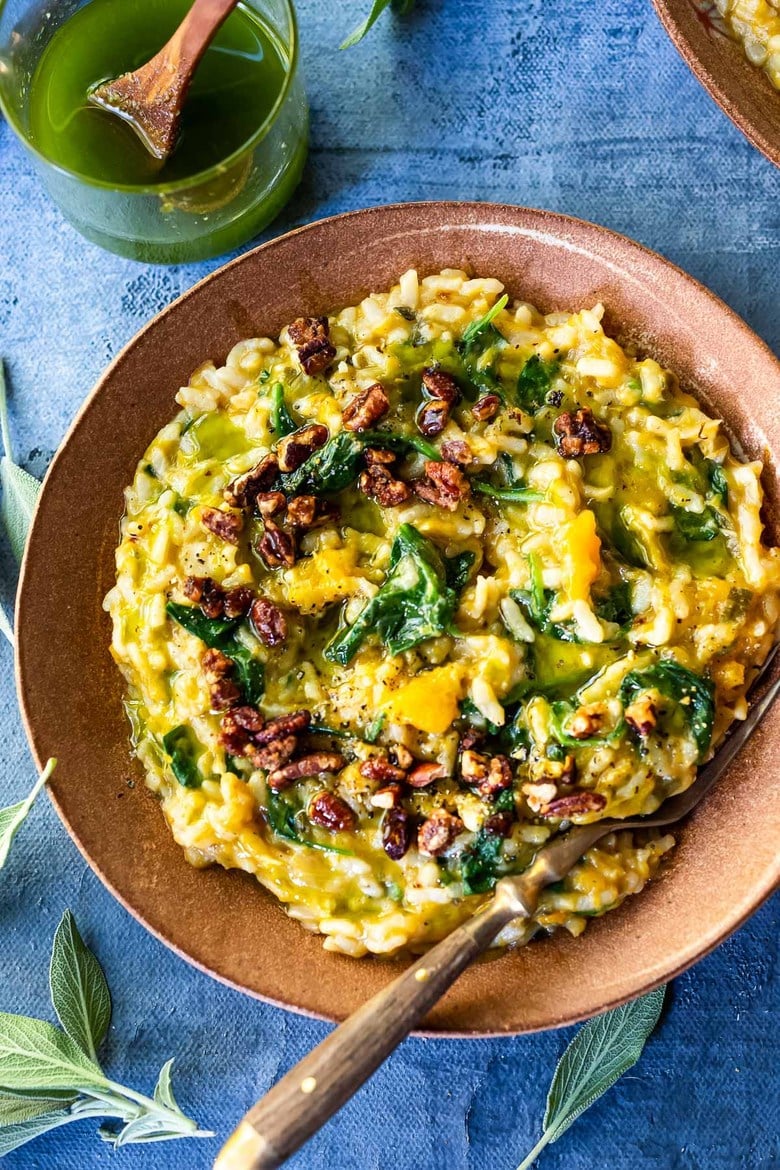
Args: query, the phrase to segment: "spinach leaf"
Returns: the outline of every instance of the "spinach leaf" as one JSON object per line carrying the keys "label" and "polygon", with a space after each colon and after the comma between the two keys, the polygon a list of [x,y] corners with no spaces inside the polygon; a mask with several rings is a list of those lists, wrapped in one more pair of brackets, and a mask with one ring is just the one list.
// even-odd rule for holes
{"label": "spinach leaf", "polygon": [[451,557],[445,558],[444,562],[445,576],[447,585],[459,595],[466,586],[477,555],[472,551],[465,551]]}
{"label": "spinach leaf", "polygon": [[405,15],[412,11],[416,0],[374,0],[371,9],[365,20],[352,31],[339,47],[342,50],[355,46],[364,38],[385,10],[390,6],[396,14]]}
{"label": "spinach leaf", "polygon": [[695,542],[706,542],[711,541],[721,532],[717,514],[712,507],[706,506],[701,513],[696,513],[683,508],[672,505],[671,510],[674,520],[676,531],[683,540]]}
{"label": "spinach leaf", "polygon": [[507,294],[503,294],[483,316],[483,317],[473,322],[464,330],[461,340],[464,345],[472,344],[475,340],[484,335],[496,316],[505,308],[508,303],[509,298]]}
{"label": "spinach leaf", "polygon": [[380,590],[358,615],[353,624],[340,630],[324,651],[326,660],[344,665],[349,663],[367,636],[375,633],[393,655],[399,654],[424,640],[442,634],[451,624],[457,603],[457,593],[447,585],[443,559],[435,545],[410,525],[402,524],[392,545],[388,574]]}
{"label": "spinach leaf", "polygon": [[297,427],[288,410],[285,401],[283,384],[276,382],[272,388],[271,393],[272,405],[270,418],[273,431],[277,438],[282,438],[294,432]]}
{"label": "spinach leaf", "polygon": [[500,350],[508,343],[492,323],[497,314],[505,308],[509,298],[505,293],[483,317],[469,325],[464,332],[457,346],[469,381],[480,393],[496,393],[503,399],[504,391],[497,378],[495,368]]}
{"label": "spinach leaf", "polygon": [[[460,874],[465,894],[480,894],[488,892],[493,889],[501,875],[499,871],[502,861],[502,852],[503,838],[480,829],[477,834],[473,843],[460,855]],[[494,806],[497,811],[512,811],[514,807],[514,796],[511,788],[499,794]]]}
{"label": "spinach leaf", "polygon": [[282,487],[288,496],[304,492],[316,495],[335,493],[348,487],[357,479],[364,447],[363,442],[356,436],[347,431],[340,431],[315,452],[296,470],[281,476]]}
{"label": "spinach leaf", "polygon": [[633,671],[626,675],[617,694],[624,706],[634,701],[639,695],[651,690],[656,690],[663,696],[677,703],[690,728],[699,751],[699,761],[705,756],[711,742],[715,710],[715,688],[711,681],[696,674],[673,659],[662,659],[645,671]]}
{"label": "spinach leaf", "polygon": [[307,848],[349,856],[355,856],[351,851],[331,845],[321,843],[301,837],[298,828],[298,818],[302,811],[300,806],[295,806],[287,796],[269,789],[266,806],[266,812],[269,824],[275,834],[290,842]]}
{"label": "spinach leaf", "polygon": [[184,788],[199,788],[202,784],[204,779],[197,764],[199,746],[190,728],[185,725],[179,725],[164,735],[162,739],[163,748],[169,758],[171,769],[176,779]]}
{"label": "spinach leaf", "polygon": [[559,641],[578,643],[580,640],[572,623],[555,623],[550,621],[550,614],[555,602],[555,592],[544,588],[541,565],[537,556],[531,554],[528,558],[530,577],[530,590],[511,589],[509,594],[525,611],[527,618],[531,625],[541,633],[547,634]]}
{"label": "spinach leaf", "polygon": [[392,451],[406,456],[412,451],[418,452],[430,460],[442,461],[442,457],[437,448],[419,436],[413,435],[404,435],[385,430],[363,431],[357,437],[366,446]]}
{"label": "spinach leaf", "polygon": [[723,467],[715,461],[706,459],[705,464],[708,480],[710,486],[713,494],[720,502],[724,508],[728,508],[728,482]]}
{"label": "spinach leaf", "polygon": [[616,624],[622,628],[630,626],[633,621],[634,613],[632,606],[632,595],[630,582],[622,581],[612,587],[607,595],[595,603],[595,613],[602,620]]}
{"label": "spinach leaf", "polygon": [[546,397],[550,389],[552,379],[558,368],[558,363],[545,361],[535,353],[528,360],[519,375],[517,384],[516,393],[518,405],[528,413],[535,414],[545,403]]}
{"label": "spinach leaf", "polygon": [[238,679],[248,703],[255,705],[261,700],[264,692],[264,667],[262,661],[254,655],[251,649],[238,640],[237,633],[243,619],[207,618],[197,606],[187,606],[169,600],[166,606],[166,611],[170,617],[190,633],[197,637],[210,648],[218,649],[234,662]]}
{"label": "spinach leaf", "polygon": [[485,495],[499,501],[518,503],[526,503],[544,500],[544,494],[536,490],[522,487],[514,487],[502,488],[496,487],[485,481],[476,478],[471,481],[472,489],[478,493]]}

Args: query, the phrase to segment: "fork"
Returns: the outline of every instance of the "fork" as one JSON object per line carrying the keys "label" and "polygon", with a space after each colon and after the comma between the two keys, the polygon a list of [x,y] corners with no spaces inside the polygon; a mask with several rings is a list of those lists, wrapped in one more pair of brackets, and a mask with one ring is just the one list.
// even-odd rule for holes
{"label": "fork", "polygon": [[[655,814],[629,820],[608,819],[574,828],[541,849],[523,874],[501,878],[489,903],[419,959],[348,1018],[280,1080],[246,1115],[216,1158],[213,1170],[276,1170],[349,1099],[429,1011],[465,968],[488,947],[509,922],[534,915],[543,888],[564,878],[585,852],[599,840],[615,830],[662,828],[678,822],[694,809],[728,768],[780,694],[780,674],[750,710],[747,719],[727,739],[715,757],[686,791],[666,801]],[[780,647],[774,646],[758,675],[753,690],[767,678]]]}

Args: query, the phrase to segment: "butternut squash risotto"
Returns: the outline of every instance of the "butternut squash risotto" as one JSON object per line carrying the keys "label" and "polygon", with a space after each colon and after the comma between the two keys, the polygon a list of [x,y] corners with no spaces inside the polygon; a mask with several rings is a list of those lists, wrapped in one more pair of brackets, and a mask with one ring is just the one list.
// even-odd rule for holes
{"label": "butternut squash risotto", "polygon": [[[651,358],[636,358],[603,333],[601,306],[544,316],[528,303],[510,302],[498,280],[448,270],[422,279],[408,270],[395,286],[329,318],[298,318],[274,341],[263,337],[238,343],[221,369],[207,362],[176,395],[181,411],[152,441],[127,492],[115,584],[105,603],[113,621],[112,654],[126,677],[133,743],[173,834],[191,863],[249,870],[331,949],[354,955],[424,949],[478,909],[501,875],[521,872],[541,845],[573,823],[646,814],[690,784],[732,721],[746,715],[745,692],[776,636],[780,574],[778,550],[762,544],[760,464],[738,461],[721,426]],[[564,881],[546,891],[534,920],[507,928],[498,941],[506,945],[561,926],[573,933],[642,888],[673,843],[670,835],[616,832],[590,851]]]}

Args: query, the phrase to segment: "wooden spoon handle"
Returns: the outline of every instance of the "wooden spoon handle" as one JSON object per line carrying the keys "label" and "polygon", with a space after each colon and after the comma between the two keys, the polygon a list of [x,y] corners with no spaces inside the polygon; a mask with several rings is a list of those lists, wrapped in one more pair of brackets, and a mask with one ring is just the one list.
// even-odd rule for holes
{"label": "wooden spoon handle", "polygon": [[215,1170],[276,1170],[348,1100],[427,1013],[471,961],[484,951],[506,924],[521,913],[533,911],[514,898],[498,895],[479,913],[448,936],[359,1009],[281,1079],[247,1114],[215,1160]]}
{"label": "wooden spoon handle", "polygon": [[191,75],[218,29],[237,5],[238,0],[195,0],[188,14],[161,52],[173,66],[182,68],[182,72]]}

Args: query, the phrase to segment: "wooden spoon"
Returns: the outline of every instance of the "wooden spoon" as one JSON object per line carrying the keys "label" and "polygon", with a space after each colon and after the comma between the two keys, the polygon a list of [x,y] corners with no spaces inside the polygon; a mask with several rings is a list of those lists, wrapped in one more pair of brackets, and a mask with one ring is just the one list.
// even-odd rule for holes
{"label": "wooden spoon", "polygon": [[89,102],[121,118],[135,130],[150,153],[159,160],[166,161],[176,145],[182,109],[192,78],[201,59],[217,31],[237,4],[239,0],[196,0],[176,31],[163,48],[147,63],[136,70],[96,87],[88,96]]}

